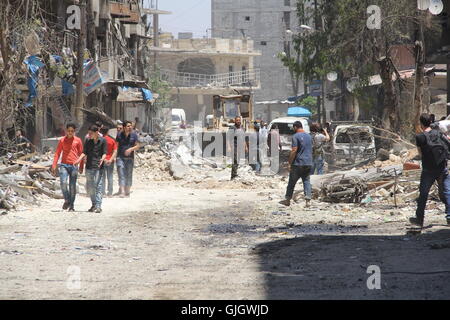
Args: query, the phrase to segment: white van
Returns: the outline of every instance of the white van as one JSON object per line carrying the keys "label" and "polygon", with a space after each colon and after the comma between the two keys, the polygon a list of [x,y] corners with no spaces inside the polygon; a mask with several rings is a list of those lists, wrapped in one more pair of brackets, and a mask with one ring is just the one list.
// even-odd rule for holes
{"label": "white van", "polygon": [[339,125],[335,128],[332,141],[333,157],[336,164],[351,164],[360,162],[365,160],[376,159],[376,146],[372,128],[367,125],[354,123],[356,124]]}
{"label": "white van", "polygon": [[296,121],[300,121],[303,125],[303,129],[306,133],[310,133],[309,121],[307,118],[299,117],[284,117],[280,118],[273,119],[268,127],[269,133],[275,124],[276,124],[278,128],[283,151],[292,149],[292,137],[294,133],[293,125]]}
{"label": "white van", "polygon": [[180,109],[174,108],[176,109],[172,109],[172,128],[179,128],[180,124],[181,126],[181,124],[183,120],[186,125],[186,115],[184,109]]}

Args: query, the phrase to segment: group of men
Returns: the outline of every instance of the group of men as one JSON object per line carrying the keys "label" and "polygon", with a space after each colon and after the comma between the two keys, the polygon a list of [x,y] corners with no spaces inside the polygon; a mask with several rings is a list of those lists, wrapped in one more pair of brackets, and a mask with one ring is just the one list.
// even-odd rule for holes
{"label": "group of men", "polygon": [[[290,155],[289,161],[291,176],[291,181],[287,195],[284,203],[289,204],[292,197],[293,190],[297,181],[301,178],[307,186],[305,189],[310,189],[309,176],[316,173],[320,175],[324,174],[324,144],[331,140],[327,130],[318,123],[311,124],[311,135],[304,132],[302,122],[296,121],[293,126],[295,133],[293,137],[293,150]],[[271,151],[272,151],[271,144],[275,143],[274,149],[281,152],[282,146],[279,132],[276,124],[268,131],[265,123],[254,123],[256,134],[253,143],[244,142],[245,133],[240,117],[235,117],[234,124],[229,131],[229,137],[233,137],[233,143],[229,138],[227,144],[228,152],[231,152],[232,146],[234,150],[231,177],[232,181],[237,175],[237,171],[240,158],[238,144],[239,138],[243,143],[245,152],[249,154],[249,163],[256,172],[260,172],[262,164],[262,158],[269,150],[269,156],[272,156]],[[248,151],[253,149],[252,157]],[[303,140],[307,136],[310,140]],[[307,201],[308,206],[310,201]]]}
{"label": "group of men", "polygon": [[[438,183],[440,199],[445,205],[445,211],[447,224],[450,225],[450,177],[447,166],[447,160],[450,159],[450,141],[449,137],[441,132],[438,124],[434,124],[433,117],[427,113],[420,116],[420,123],[423,132],[416,135],[416,144],[422,160],[422,171],[420,180],[419,195],[417,202],[416,216],[409,219],[410,223],[419,227],[423,227],[425,209],[430,189],[435,182]],[[319,174],[323,173],[323,153],[315,149],[319,148],[320,142],[325,142],[329,140],[329,136],[326,130],[322,131],[325,137],[316,134],[321,127],[315,127],[311,129],[312,134],[308,134],[303,129],[302,122],[295,122],[293,126],[295,133],[292,138],[292,149],[289,158],[289,167],[290,169],[289,180],[285,197],[280,203],[286,206],[290,205],[292,200],[295,186],[301,177],[303,184],[306,203],[306,207],[310,206],[311,195],[312,191],[310,180],[310,175],[314,173],[314,168],[318,168]]]}
{"label": "group of men", "polygon": [[[59,140],[51,170],[56,175],[58,167],[62,193],[64,197],[63,210],[75,211],[74,206],[77,190],[77,183],[78,173],[82,175],[85,167],[86,171],[86,190],[91,200],[92,205],[88,212],[102,213],[102,200],[104,196],[113,196],[113,179],[114,167],[116,163],[119,180],[119,190],[115,195],[129,198],[131,191],[134,163],[134,154],[139,148],[138,135],[134,132],[132,122],[117,123],[117,134],[115,139],[109,135],[109,128],[104,126],[100,123],[90,126],[84,142],[75,135],[76,125],[71,123],[67,124],[65,136]],[[106,191],[106,179],[109,185]]]}

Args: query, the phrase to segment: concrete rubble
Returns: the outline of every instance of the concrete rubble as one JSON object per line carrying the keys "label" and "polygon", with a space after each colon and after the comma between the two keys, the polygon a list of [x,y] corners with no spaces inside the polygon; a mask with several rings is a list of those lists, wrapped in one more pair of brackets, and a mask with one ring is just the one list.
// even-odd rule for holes
{"label": "concrete rubble", "polygon": [[50,172],[52,161],[52,154],[37,155],[33,153],[19,158],[9,156],[1,158],[0,173],[0,208],[8,210],[16,209],[23,204],[34,204],[39,202],[40,197],[48,197],[58,199],[63,199],[59,182]]}

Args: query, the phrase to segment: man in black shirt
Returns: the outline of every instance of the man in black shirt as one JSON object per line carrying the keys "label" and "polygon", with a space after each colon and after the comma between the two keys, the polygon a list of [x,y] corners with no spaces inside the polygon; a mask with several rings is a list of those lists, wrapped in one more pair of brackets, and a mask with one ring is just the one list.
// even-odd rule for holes
{"label": "man in black shirt", "polygon": [[98,128],[95,124],[89,128],[88,135],[90,136],[85,140],[83,152],[78,161],[79,162],[86,157],[86,177],[88,189],[92,204],[91,208],[87,211],[99,213],[102,211],[101,207],[102,203],[103,183],[104,166],[103,164],[107,154],[107,147],[106,140],[102,137],[99,136]]}
{"label": "man in black shirt", "polygon": [[123,130],[116,138],[118,145],[118,155],[116,161],[118,171],[119,179],[119,185],[120,189],[117,195],[121,195],[123,197],[129,197],[131,192],[132,180],[133,176],[134,160],[134,155],[135,151],[139,150],[140,146],[138,140],[138,136],[133,130],[132,123],[129,121],[125,121],[124,124]]}
{"label": "man in black shirt", "polygon": [[416,135],[416,144],[418,148],[418,151],[422,158],[422,170],[419,189],[420,193],[416,213],[416,217],[412,217],[408,220],[413,224],[422,227],[424,220],[424,212],[430,189],[434,182],[438,181],[440,188],[442,201],[444,202],[446,209],[446,213],[447,223],[450,224],[450,176],[447,167],[447,154],[441,161],[435,158],[435,154],[432,149],[429,143],[431,135],[439,135],[443,145],[450,145],[447,139],[440,131],[431,129],[430,127],[432,119],[429,114],[423,114],[420,116],[420,120],[422,131],[424,132]]}
{"label": "man in black shirt", "polygon": [[248,153],[248,146],[245,140],[245,130],[242,126],[242,122],[239,116],[235,118],[235,123],[228,131],[226,136],[227,142],[227,154],[233,157],[232,169],[231,174],[231,180],[233,180],[238,176],[237,174],[239,163],[241,159],[244,155],[244,147],[245,149],[245,153]]}
{"label": "man in black shirt", "polygon": [[16,131],[16,135],[14,141],[16,145],[17,149],[17,151],[25,151],[25,153],[30,153],[31,151],[31,143],[28,138],[25,137],[21,129],[19,129]]}

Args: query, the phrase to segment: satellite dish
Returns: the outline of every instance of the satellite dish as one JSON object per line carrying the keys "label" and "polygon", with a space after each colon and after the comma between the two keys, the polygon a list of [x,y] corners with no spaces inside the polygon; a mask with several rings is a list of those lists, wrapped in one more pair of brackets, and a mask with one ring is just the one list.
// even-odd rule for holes
{"label": "satellite dish", "polygon": [[333,71],[333,72],[328,73],[327,75],[327,79],[332,82],[336,81],[338,77],[337,73]]}
{"label": "satellite dish", "polygon": [[314,51],[309,57],[309,59],[313,59],[315,56],[317,51],[315,47],[314,49]]}
{"label": "satellite dish", "polygon": [[354,78],[349,79],[346,84],[347,89],[349,92],[353,92],[357,86],[359,82],[359,79],[356,77],[352,77]]}
{"label": "satellite dish", "polygon": [[420,10],[427,10],[430,6],[430,0],[418,0],[417,3],[417,8]]}
{"label": "satellite dish", "polygon": [[434,15],[438,15],[442,12],[444,8],[443,3],[441,0],[431,0],[430,2],[429,11]]}

